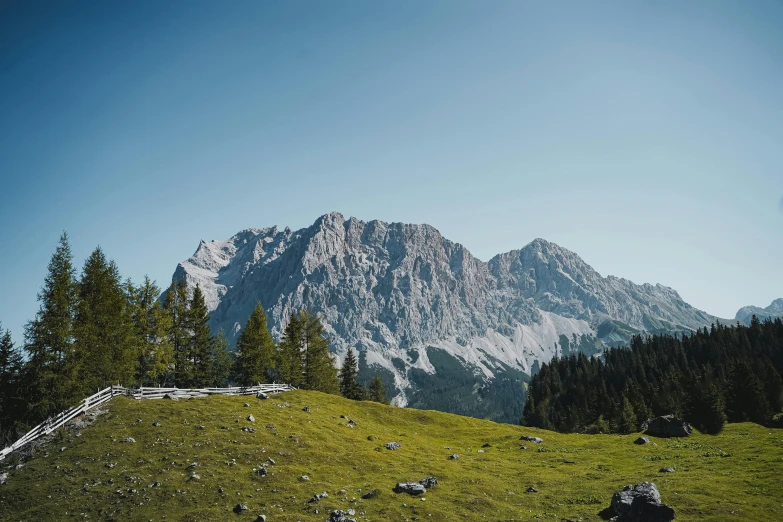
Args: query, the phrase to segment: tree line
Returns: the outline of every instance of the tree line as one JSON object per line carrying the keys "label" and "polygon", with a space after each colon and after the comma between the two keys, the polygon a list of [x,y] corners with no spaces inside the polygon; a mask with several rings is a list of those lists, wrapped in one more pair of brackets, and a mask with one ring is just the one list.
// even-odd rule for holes
{"label": "tree line", "polygon": [[684,336],[669,335],[635,336],[628,347],[606,350],[602,359],[579,354],[555,359],[541,367],[529,384],[522,424],[563,432],[631,433],[637,431],[643,422],[653,416],[673,414],[689,422],[701,432],[719,433],[726,422],[780,423],[783,404],[783,323],[780,318],[761,322],[754,316],[750,325],[725,326],[719,323]]}
{"label": "tree line", "polygon": [[385,402],[382,381],[377,376],[366,391],[356,380],[358,370],[355,354],[350,349],[339,374],[320,319],[304,310],[292,315],[280,343],[275,343],[267,327],[267,320],[260,302],[240,334],[236,354],[229,353],[229,344],[223,332],[212,333],[208,323],[209,317],[203,293],[198,285],[190,292],[183,280],[172,283],[161,300],[161,290],[147,276],[139,286],[122,278],[116,264],[98,247],[88,257],[78,278],[67,234],[63,233],[49,263],[44,283],[38,295],[39,309],[35,317],[25,325],[23,346],[14,346],[10,331],[0,329],[0,430],[6,442],[14,440],[31,426],[74,405],[83,398],[114,383],[129,386],[174,386],[182,388],[224,387],[234,383],[246,386],[270,382],[283,382],[301,388],[343,395],[354,400],[367,399]]}

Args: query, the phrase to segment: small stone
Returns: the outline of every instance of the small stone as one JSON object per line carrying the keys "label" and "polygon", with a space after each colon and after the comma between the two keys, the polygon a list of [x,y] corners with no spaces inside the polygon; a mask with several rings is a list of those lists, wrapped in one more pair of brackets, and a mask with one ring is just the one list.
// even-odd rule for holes
{"label": "small stone", "polygon": [[526,450],[527,448],[527,446],[525,445],[523,445],[519,448],[522,450]]}
{"label": "small stone", "polygon": [[309,406],[305,406],[302,411],[306,412],[310,412],[310,408]]}
{"label": "small stone", "polygon": [[536,493],[539,491],[536,488],[531,486],[532,487],[527,488],[526,492],[531,493]]}
{"label": "small stone", "polygon": [[161,425],[162,424],[158,422],[154,422],[153,425],[155,427],[160,427]]}
{"label": "small stone", "polygon": [[299,477],[299,481],[303,482],[310,481],[309,476],[305,475],[303,475]]}
{"label": "small stone", "polygon": [[254,416],[252,414],[248,416],[247,419],[250,422],[254,422],[255,420]]}
{"label": "small stone", "polygon": [[186,469],[192,469],[197,467],[200,465],[196,462],[192,462]]}
{"label": "small stone", "polygon": [[649,438],[644,436],[639,436],[634,442],[634,444],[641,445],[647,444],[650,442]]}
{"label": "small stone", "polygon": [[530,436],[521,436],[520,440],[524,440],[529,442],[533,442],[537,444],[541,444],[544,442],[542,438]]}
{"label": "small stone", "polygon": [[[121,442],[130,443],[135,443],[136,441],[134,438],[130,437],[129,437],[125,439]],[[62,448],[61,451],[64,451],[65,448]]]}
{"label": "small stone", "polygon": [[196,481],[200,480],[200,476],[194,473],[190,476],[190,480],[196,480]]}
{"label": "small stone", "polygon": [[259,391],[257,394],[257,398],[260,399],[265,400],[269,398],[269,397],[266,393]]}
{"label": "small stone", "polygon": [[664,467],[659,470],[660,473],[672,473],[675,471],[674,468],[668,467]]}
{"label": "small stone", "polygon": [[385,447],[389,450],[396,450],[400,448],[401,446],[399,443],[395,442],[389,442],[385,444]]}
{"label": "small stone", "polygon": [[255,520],[255,522],[266,522],[266,515],[265,515],[261,514],[263,515],[258,515],[258,516]]}
{"label": "small stone", "polygon": [[459,455],[457,454],[452,454],[447,457],[448,460],[455,460],[459,459]]}
{"label": "small stone", "polygon": [[106,467],[110,469],[114,468],[117,465],[114,463],[106,463],[105,466]]}
{"label": "small stone", "polygon": [[237,504],[233,509],[234,512],[238,514],[242,512],[247,510],[248,508],[246,504]]}
{"label": "small stone", "polygon": [[250,407],[250,404],[248,403],[244,403],[244,407]]}
{"label": "small stone", "polygon": [[378,495],[378,491],[376,490],[372,490],[362,495],[361,499],[370,499],[375,497]]}

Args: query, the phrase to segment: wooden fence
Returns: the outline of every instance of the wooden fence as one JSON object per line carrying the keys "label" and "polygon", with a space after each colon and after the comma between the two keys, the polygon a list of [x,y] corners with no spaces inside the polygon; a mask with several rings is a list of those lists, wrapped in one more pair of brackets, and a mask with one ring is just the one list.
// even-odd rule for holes
{"label": "wooden fence", "polygon": [[293,386],[282,384],[260,384],[251,387],[211,388],[186,389],[172,388],[154,388],[150,387],[134,388],[127,388],[120,386],[110,386],[81,401],[79,405],[71,408],[42,422],[12,444],[0,451],[0,461],[14,451],[39,438],[49,434],[79,415],[110,400],[114,397],[120,395],[133,397],[138,400],[147,399],[161,399],[167,396],[173,399],[201,397],[212,395],[255,395],[260,392],[269,393],[275,393],[295,390]]}

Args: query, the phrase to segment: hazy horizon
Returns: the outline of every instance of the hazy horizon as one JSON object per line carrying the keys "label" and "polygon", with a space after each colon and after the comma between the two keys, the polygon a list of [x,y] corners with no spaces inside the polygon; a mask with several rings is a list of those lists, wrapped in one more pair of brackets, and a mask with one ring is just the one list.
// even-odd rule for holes
{"label": "hazy horizon", "polygon": [[137,283],[147,274],[166,287],[176,266],[191,255],[201,240],[226,239],[242,229],[275,225],[303,228],[330,210],[361,219],[430,224],[484,261],[541,237],[575,252],[601,274],[672,287],[692,306],[730,320],[742,305],[765,306],[783,295],[783,96],[783,4],[774,1],[689,3],[558,2],[545,5],[520,2],[252,2],[137,2],[7,3],[0,6],[0,164],[4,195],[0,209],[0,289],[0,321],[21,344],[24,323],[34,317],[47,264],[63,229],[70,234],[77,269],[98,244]]}

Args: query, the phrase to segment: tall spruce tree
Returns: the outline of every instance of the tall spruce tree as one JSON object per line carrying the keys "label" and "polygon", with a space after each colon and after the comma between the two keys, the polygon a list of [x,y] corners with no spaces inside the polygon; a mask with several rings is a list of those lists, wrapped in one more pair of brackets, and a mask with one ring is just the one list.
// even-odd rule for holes
{"label": "tall spruce tree", "polygon": [[85,262],[79,286],[79,296],[74,323],[75,350],[79,361],[79,382],[82,394],[90,394],[112,384],[130,385],[134,380],[137,362],[137,355],[134,339],[132,316],[125,289],[115,262],[107,260],[102,250],[98,246]]}
{"label": "tall spruce tree", "polygon": [[169,336],[171,325],[171,317],[162,307],[158,300],[160,289],[146,275],[143,284],[135,288],[129,281],[127,287],[128,296],[131,306],[138,363],[136,380],[140,385],[149,386],[159,386],[165,384],[172,369],[173,359],[173,350]]}
{"label": "tall spruce tree", "polygon": [[168,317],[167,323],[169,328],[168,337],[173,354],[174,367],[173,372],[173,379],[175,386],[184,387],[192,380],[192,366],[189,356],[190,335],[187,328],[188,324],[188,304],[187,287],[184,280],[179,280],[172,283],[167,291],[166,297],[164,301],[164,309]]}
{"label": "tall spruce tree", "polygon": [[297,388],[302,386],[304,364],[303,359],[305,342],[304,335],[304,324],[299,313],[294,313],[290,318],[284,330],[283,337],[278,347],[276,361],[276,370],[277,378],[284,383],[289,384]]}
{"label": "tall spruce tree", "polygon": [[2,331],[2,326],[0,322],[0,433],[5,433],[16,421],[20,421],[25,410],[21,392],[21,374],[23,363],[21,353],[13,343],[10,330]]}
{"label": "tall spruce tree", "polygon": [[358,361],[353,351],[350,347],[346,354],[340,373],[340,392],[343,397],[354,400],[360,400],[364,399],[364,390],[357,380],[358,372]]}
{"label": "tall spruce tree", "polygon": [[727,398],[727,415],[729,422],[743,422],[747,421],[760,422],[766,422],[770,415],[770,408],[761,383],[757,375],[745,361],[738,361],[734,365],[730,375]]}
{"label": "tall spruce tree", "polygon": [[304,325],[304,337],[305,341],[304,352],[304,369],[303,386],[307,389],[336,394],[340,393],[340,386],[335,365],[335,357],[329,349],[329,342],[325,335],[323,326],[318,316],[302,311],[300,315],[300,319]]}
{"label": "tall spruce tree", "polygon": [[188,349],[192,370],[187,387],[203,387],[210,379],[214,339],[212,337],[208,323],[209,317],[204,297],[199,285],[197,284],[191,297],[187,322],[190,338]]}
{"label": "tall spruce tree", "polygon": [[275,376],[274,371],[276,363],[276,346],[267,326],[267,318],[260,302],[259,301],[240,334],[237,343],[235,369],[234,373],[239,384],[246,386],[267,382]]}
{"label": "tall spruce tree", "polygon": [[29,356],[23,372],[28,404],[26,418],[33,423],[65,409],[80,399],[76,376],[78,366],[74,351],[73,326],[77,295],[77,288],[68,235],[64,232],[50,261],[43,287],[38,295],[39,307],[36,317],[25,326],[25,341],[24,348]]}

